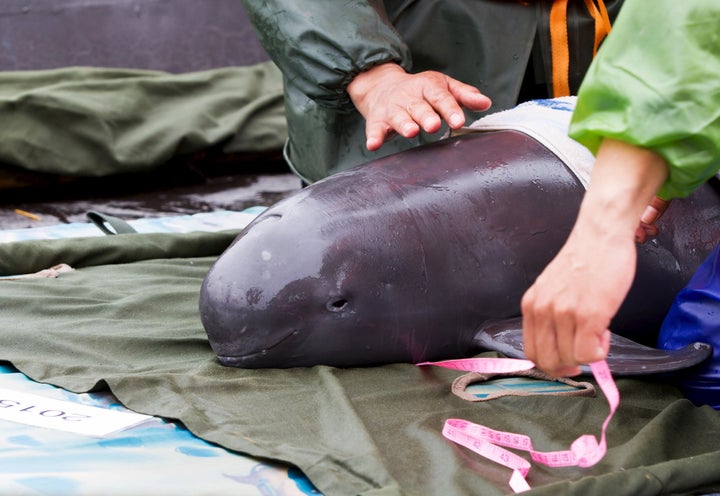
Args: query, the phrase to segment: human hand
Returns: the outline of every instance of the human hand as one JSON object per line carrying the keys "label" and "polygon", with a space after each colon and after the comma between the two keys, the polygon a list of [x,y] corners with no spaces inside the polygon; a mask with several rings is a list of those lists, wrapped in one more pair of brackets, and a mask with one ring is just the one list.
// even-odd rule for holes
{"label": "human hand", "polygon": [[609,350],[609,325],[629,290],[635,274],[636,248],[630,233],[623,238],[596,226],[581,225],[571,235],[561,250],[525,294],[522,301],[524,340],[524,352],[539,368],[552,376],[572,376],[580,373],[579,364],[590,363],[605,358]]}
{"label": "human hand", "polygon": [[613,139],[605,139],[600,146],[589,186],[581,205],[576,222],[564,246],[524,295],[521,302],[523,318],[524,352],[540,369],[553,376],[576,375],[581,371],[578,365],[604,359],[609,351],[609,324],[627,295],[635,275],[637,251],[635,241],[639,218],[651,225],[664,210],[662,203],[650,203],[667,176],[668,165],[661,156],[651,151]]}
{"label": "human hand", "polygon": [[656,196],[648,206],[647,206],[640,219],[640,224],[636,230],[635,241],[638,243],[645,243],[649,238],[657,236],[659,230],[656,223],[666,210],[670,203],[670,200],[664,200]]}
{"label": "human hand", "polygon": [[406,138],[415,137],[422,128],[425,132],[433,133],[439,130],[444,119],[453,130],[464,126],[465,118],[461,106],[473,111],[487,110],[492,102],[476,88],[435,71],[428,71],[417,74],[407,74],[402,67],[394,63],[386,63],[359,74],[348,86],[347,91],[357,109],[366,118],[366,145],[368,150],[373,151],[379,149],[386,140],[396,133]]}

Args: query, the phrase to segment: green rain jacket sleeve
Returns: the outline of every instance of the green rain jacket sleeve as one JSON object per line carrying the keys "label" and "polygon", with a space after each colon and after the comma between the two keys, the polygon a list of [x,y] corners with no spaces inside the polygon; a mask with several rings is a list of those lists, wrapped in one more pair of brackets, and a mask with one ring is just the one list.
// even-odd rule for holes
{"label": "green rain jacket sleeve", "polygon": [[295,0],[243,0],[247,12],[266,50],[288,79],[303,93],[320,104],[332,108],[343,107],[349,103],[346,87],[358,73],[380,64],[393,61],[408,69],[411,61],[408,49],[389,22],[382,2],[370,0],[353,0],[341,2],[334,0],[299,1]]}
{"label": "green rain jacket sleeve", "polygon": [[716,0],[657,0],[650,2],[639,0],[627,0],[624,5],[609,36],[599,51],[579,91],[577,104],[570,127],[570,135],[595,153],[603,137],[613,138],[655,151],[666,159],[670,166],[669,175],[658,195],[664,198],[684,197],[720,169],[720,2]]}

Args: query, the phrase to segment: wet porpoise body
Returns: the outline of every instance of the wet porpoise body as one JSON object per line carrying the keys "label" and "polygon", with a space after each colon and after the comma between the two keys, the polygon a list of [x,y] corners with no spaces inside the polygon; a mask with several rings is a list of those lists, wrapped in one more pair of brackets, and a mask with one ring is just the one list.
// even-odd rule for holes
{"label": "wet porpoise body", "polygon": [[[465,357],[489,347],[481,332],[505,321],[517,323],[522,295],[563,244],[575,220],[585,188],[559,158],[533,138],[513,130],[459,136],[382,158],[318,182],[267,209],[246,227],[212,267],[203,283],[200,296],[200,315],[213,350],[224,365],[247,368],[328,365],[344,367]],[[720,230],[720,194],[708,183],[687,199],[674,201],[661,221],[659,237],[638,247],[638,270],[631,291],[611,326],[613,332],[641,342],[652,342],[674,297],[718,241]]]}

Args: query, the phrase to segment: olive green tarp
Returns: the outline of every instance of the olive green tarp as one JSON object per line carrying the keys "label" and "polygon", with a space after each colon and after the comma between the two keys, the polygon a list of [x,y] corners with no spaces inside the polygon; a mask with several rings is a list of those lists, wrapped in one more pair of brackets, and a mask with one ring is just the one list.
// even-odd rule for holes
{"label": "olive green tarp", "polygon": [[[451,394],[450,385],[457,372],[398,364],[367,368],[343,369],[322,366],[298,369],[243,370],[221,366],[212,353],[199,319],[197,307],[200,282],[213,261],[233,239],[235,232],[208,234],[132,234],[93,238],[9,243],[0,246],[0,275],[32,272],[63,262],[78,269],[54,279],[0,280],[0,360],[7,360],[31,378],[78,392],[108,387],[124,405],[139,412],[181,420],[195,435],[233,450],[297,465],[326,495],[494,495],[510,493],[507,470],[443,439],[440,432],[446,418],[459,417],[494,428],[530,434],[537,450],[565,450],[576,437],[585,433],[597,434],[609,408],[604,397],[506,397],[483,403],[468,403]],[[720,491],[720,412],[691,405],[675,388],[658,382],[620,379],[621,404],[608,430],[608,454],[599,464],[588,469],[533,467],[528,478],[534,494],[623,495],[686,494]]]}
{"label": "olive green tarp", "polygon": [[255,65],[231,67],[181,74],[144,70],[75,67],[36,71],[0,72],[0,162],[36,172],[94,177],[149,170],[165,163],[174,157],[217,146],[228,152],[254,152],[280,149],[288,135],[284,112],[282,75],[272,61]]}

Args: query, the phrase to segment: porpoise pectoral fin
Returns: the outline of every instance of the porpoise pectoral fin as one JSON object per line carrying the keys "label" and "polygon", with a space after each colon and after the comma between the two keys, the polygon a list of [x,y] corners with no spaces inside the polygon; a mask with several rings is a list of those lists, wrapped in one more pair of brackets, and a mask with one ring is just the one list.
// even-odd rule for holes
{"label": "porpoise pectoral fin", "polygon": [[[676,350],[664,350],[648,347],[611,332],[610,349],[607,359],[608,366],[612,373],[621,376],[645,375],[677,371],[697,365],[712,355],[712,348],[709,344],[697,342]],[[523,351],[522,320],[520,317],[505,320],[493,321],[483,326],[476,334],[473,341],[478,348],[485,350],[496,351],[512,358],[526,358]],[[589,366],[581,366],[583,374],[591,374]]]}

